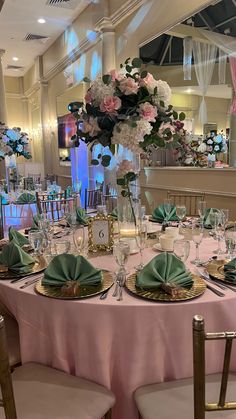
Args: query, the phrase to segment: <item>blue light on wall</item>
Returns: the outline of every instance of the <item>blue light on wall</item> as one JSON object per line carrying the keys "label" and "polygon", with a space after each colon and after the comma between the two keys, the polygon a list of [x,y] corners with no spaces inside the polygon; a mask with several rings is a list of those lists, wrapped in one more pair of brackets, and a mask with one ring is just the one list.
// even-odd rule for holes
{"label": "blue light on wall", "polygon": [[81,204],[83,208],[85,204],[85,189],[88,188],[89,180],[88,157],[88,152],[87,145],[82,141],[81,140],[79,147],[71,148],[71,167],[72,185],[76,184],[77,180],[82,182],[81,197]]}
{"label": "blue light on wall", "polygon": [[92,55],[92,60],[90,74],[90,78],[91,80],[95,80],[97,76],[98,76],[101,71],[102,67],[101,58],[98,53],[97,51],[94,51]]}
{"label": "blue light on wall", "polygon": [[80,58],[79,62],[74,63],[74,79],[76,83],[78,83],[82,81],[85,76],[86,59],[86,55],[84,53]]}

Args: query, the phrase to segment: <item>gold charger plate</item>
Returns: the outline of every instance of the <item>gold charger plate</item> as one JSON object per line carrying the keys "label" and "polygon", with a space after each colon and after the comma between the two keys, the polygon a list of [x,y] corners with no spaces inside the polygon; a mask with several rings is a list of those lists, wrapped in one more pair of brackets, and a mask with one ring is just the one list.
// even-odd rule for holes
{"label": "gold charger plate", "polygon": [[230,261],[226,259],[221,259],[223,260],[212,260],[205,268],[206,270],[213,279],[215,278],[216,279],[232,285],[236,285],[233,282],[226,279],[225,278],[224,265]]}
{"label": "gold charger plate", "polygon": [[35,259],[35,263],[32,268],[28,273],[19,273],[9,270],[4,270],[4,269],[3,265],[0,265],[0,280],[5,279],[11,279],[23,277],[32,275],[40,272],[46,269],[47,265],[47,263],[43,256],[37,256],[33,259]]}
{"label": "gold charger plate", "polygon": [[52,286],[46,285],[42,285],[42,281],[40,280],[36,283],[35,288],[36,292],[47,297],[59,299],[80,299],[95,296],[110,288],[113,283],[113,277],[111,273],[103,271],[102,273],[103,277],[102,279],[102,283],[96,286],[86,286],[88,287],[83,286],[78,288],[76,295],[70,296],[61,289],[61,287]]}
{"label": "gold charger plate", "polygon": [[127,278],[126,283],[126,288],[133,294],[139,297],[146,299],[163,302],[176,302],[189,300],[197,297],[204,293],[206,288],[206,285],[203,279],[195,275],[193,275],[194,284],[190,289],[186,289],[182,288],[181,292],[179,292],[177,296],[172,296],[162,291],[158,290],[150,289],[151,290],[146,290],[136,287],[135,282],[136,284],[136,273]]}

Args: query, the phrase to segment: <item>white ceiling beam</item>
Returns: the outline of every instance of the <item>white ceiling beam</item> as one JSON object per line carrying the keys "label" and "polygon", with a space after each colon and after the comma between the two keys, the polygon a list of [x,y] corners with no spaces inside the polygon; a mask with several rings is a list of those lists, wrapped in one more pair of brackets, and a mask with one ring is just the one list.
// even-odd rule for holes
{"label": "white ceiling beam", "polygon": [[208,43],[210,43],[210,41],[205,37],[201,33],[196,27],[194,27],[187,25],[183,24],[179,24],[169,30],[166,34],[176,37],[183,38],[190,36],[195,40],[199,42]]}

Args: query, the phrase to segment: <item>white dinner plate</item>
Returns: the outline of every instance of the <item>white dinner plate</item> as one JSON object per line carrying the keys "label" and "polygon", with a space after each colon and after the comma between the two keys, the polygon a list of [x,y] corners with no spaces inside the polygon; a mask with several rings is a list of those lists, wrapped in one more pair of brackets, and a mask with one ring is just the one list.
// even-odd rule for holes
{"label": "white dinner plate", "polygon": [[160,244],[161,243],[157,243],[153,245],[153,249],[156,250],[163,252],[173,252],[173,250],[166,251],[168,250],[163,250]]}

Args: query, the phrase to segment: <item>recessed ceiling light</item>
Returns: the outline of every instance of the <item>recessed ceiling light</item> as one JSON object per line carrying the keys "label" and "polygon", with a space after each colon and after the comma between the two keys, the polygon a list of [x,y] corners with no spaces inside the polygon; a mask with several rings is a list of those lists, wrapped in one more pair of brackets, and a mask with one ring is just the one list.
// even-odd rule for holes
{"label": "recessed ceiling light", "polygon": [[193,92],[194,91],[190,88],[188,88],[185,92],[189,94]]}
{"label": "recessed ceiling light", "polygon": [[44,18],[40,18],[36,21],[39,21],[37,22],[43,24],[47,22],[46,21]]}
{"label": "recessed ceiling light", "polygon": [[13,62],[14,61],[18,61],[19,59],[20,58],[13,56],[15,57],[12,57]]}

